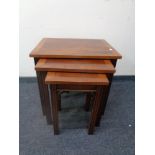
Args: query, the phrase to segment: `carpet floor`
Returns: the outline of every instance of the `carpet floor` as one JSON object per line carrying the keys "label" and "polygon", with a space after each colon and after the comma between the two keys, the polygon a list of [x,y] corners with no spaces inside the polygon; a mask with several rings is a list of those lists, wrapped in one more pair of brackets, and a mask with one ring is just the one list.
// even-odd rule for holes
{"label": "carpet floor", "polygon": [[24,80],[20,80],[20,123],[20,155],[134,155],[135,149],[135,120],[134,122],[135,114],[135,84],[134,80],[129,80],[114,80],[112,84],[111,90],[104,117],[102,117],[101,123],[100,127],[97,127],[94,135],[88,135],[86,128],[88,121],[90,113],[83,110],[84,100],[85,95],[81,93],[76,92],[62,95],[62,110],[60,113],[60,135],[53,136],[53,130],[52,125],[47,125],[45,117],[42,114],[39,95],[37,83],[35,80],[29,81]]}

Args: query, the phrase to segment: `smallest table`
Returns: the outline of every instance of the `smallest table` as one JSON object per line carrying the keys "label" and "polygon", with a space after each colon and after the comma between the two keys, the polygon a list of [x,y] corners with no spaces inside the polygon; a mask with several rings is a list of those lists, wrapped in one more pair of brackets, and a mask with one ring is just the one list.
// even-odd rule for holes
{"label": "smallest table", "polygon": [[59,134],[59,130],[58,113],[58,91],[64,90],[71,91],[79,91],[90,92],[94,91],[96,92],[95,99],[93,105],[89,123],[88,128],[88,134],[93,134],[95,126],[95,124],[97,120],[100,107],[102,103],[101,100],[103,91],[106,91],[108,84],[109,86],[109,81],[106,75],[105,74],[101,74],[81,73],[77,73],[57,72],[48,72],[45,79],[45,83],[50,85],[51,96],[52,106],[52,114],[53,122],[54,134]]}

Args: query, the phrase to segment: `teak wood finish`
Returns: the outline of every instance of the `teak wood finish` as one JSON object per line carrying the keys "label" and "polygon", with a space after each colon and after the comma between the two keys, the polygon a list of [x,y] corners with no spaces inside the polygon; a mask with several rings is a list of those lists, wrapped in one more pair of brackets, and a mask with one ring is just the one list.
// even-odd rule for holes
{"label": "teak wood finish", "polygon": [[[112,61],[114,68],[118,59],[122,58],[122,56],[108,43],[104,40],[94,39],[72,39],[52,38],[45,38],[40,41],[40,42],[32,51],[30,54],[30,57],[34,57],[35,65],[39,60],[40,62],[40,58],[45,59],[43,58],[52,59],[59,58],[64,59],[77,60],[77,59],[81,60],[81,59],[85,60],[89,59],[98,60],[100,60],[98,59],[105,60],[107,59]],[[40,95],[43,114],[46,115],[47,123],[50,124],[52,122],[49,117],[49,115],[52,112],[48,110],[50,106],[49,99],[46,99],[49,97],[48,90],[48,89],[44,82],[47,71],[40,71],[36,69],[37,78],[38,80],[38,84]],[[105,108],[109,94],[110,89],[113,75],[113,73],[109,73],[107,74],[109,81],[109,86],[108,86],[104,96],[102,96],[104,103],[102,109],[102,115],[104,112]],[[85,89],[85,86],[78,86],[74,85],[71,87],[64,85],[62,85],[60,89],[62,88],[66,90],[73,90],[70,88],[79,89]],[[95,87],[93,86],[89,86],[91,89]],[[56,59],[55,62],[58,62],[58,59]],[[72,68],[69,68],[70,71],[72,71]],[[97,72],[99,73],[100,69]]]}
{"label": "teak wood finish", "polygon": [[31,57],[44,58],[71,58],[96,59],[120,59],[121,57],[121,55],[108,43],[104,40],[94,39],[69,39],[63,38],[65,39],[59,38],[43,38],[37,46],[31,53],[30,55]]}
{"label": "teak wood finish", "polygon": [[48,72],[46,77],[45,79],[45,83],[48,84],[62,84],[79,85],[108,85],[109,83],[107,76],[104,74],[94,74],[80,73],[76,73],[60,72]]}
{"label": "teak wood finish", "polygon": [[85,59],[87,60],[79,59],[40,59],[36,65],[35,68],[37,71],[53,71],[70,72],[76,72],[93,73],[114,73],[115,71],[115,69],[111,61],[109,60],[95,60]]}
{"label": "teak wood finish", "polygon": [[54,130],[54,134],[59,134],[59,130],[58,111],[58,89],[61,89],[57,87],[65,84],[65,85],[69,86],[72,90],[72,84],[79,86],[79,85],[82,86],[84,85],[86,89],[90,89],[86,87],[89,86],[96,86],[96,89],[93,90],[96,91],[95,99],[92,110],[89,122],[88,129],[88,134],[93,134],[95,126],[95,124],[98,118],[99,109],[101,106],[101,101],[102,97],[103,89],[106,88],[109,83],[107,76],[104,74],[96,74],[78,73],[74,73],[56,72],[48,72],[45,79],[45,83],[50,85],[51,92],[52,110],[53,126]]}
{"label": "teak wood finish", "polygon": [[[39,90],[41,103],[43,115],[44,115],[46,116],[47,124],[52,124],[51,113],[50,102],[49,98],[49,94],[47,85],[45,85],[45,81],[43,80],[45,80],[46,72],[44,72],[36,71],[36,72],[38,83]],[[34,59],[35,64],[39,61],[37,60],[39,59],[35,58]]]}
{"label": "teak wood finish", "polygon": [[51,116],[53,119],[53,125],[54,133],[55,135],[59,134],[59,128],[58,113],[59,108],[58,105],[58,93],[56,87],[56,85],[50,85],[51,98],[52,104],[51,103],[52,107],[51,112],[52,110]]}
{"label": "teak wood finish", "polygon": [[[100,107],[97,118],[96,125],[97,126],[101,125],[100,124],[100,122],[102,115],[104,115],[105,110],[107,103],[108,98],[110,90],[113,77],[113,74],[107,74],[107,75],[109,82],[109,87],[108,85],[107,89],[104,90],[104,94],[103,92],[102,95],[101,101],[103,101],[103,104],[100,105]],[[113,59],[115,60],[111,60],[112,63],[115,68],[117,61],[118,60]]]}
{"label": "teak wood finish", "polygon": [[[115,71],[115,69],[112,63],[110,60],[94,60],[86,59],[88,60],[76,59],[40,59],[36,65],[35,68],[37,71],[59,71],[66,72],[64,71],[70,72],[74,72],[95,73],[114,73]],[[89,104],[91,100],[89,100],[93,97],[89,94],[85,97],[87,98],[85,106],[86,111],[88,108],[89,110]],[[59,103],[61,102],[61,95],[59,95]],[[60,106],[61,108],[61,104],[59,104],[59,108]],[[111,74],[107,74],[109,75]],[[61,76],[60,78],[62,78]]]}

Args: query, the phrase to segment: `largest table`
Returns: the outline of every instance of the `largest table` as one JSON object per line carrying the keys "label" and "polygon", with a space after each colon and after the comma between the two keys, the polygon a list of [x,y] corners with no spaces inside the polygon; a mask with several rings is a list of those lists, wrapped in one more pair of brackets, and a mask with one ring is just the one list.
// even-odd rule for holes
{"label": "largest table", "polygon": [[[99,39],[76,39],[56,38],[43,38],[39,43],[32,51],[29,56],[34,58],[35,65],[37,63],[40,58],[44,58],[48,59],[52,58],[57,59],[55,58],[64,59],[98,59],[103,60],[107,59],[111,61],[114,67],[116,66],[117,59],[123,58],[122,57],[117,50],[111,46],[107,41]],[[39,89],[43,114],[46,114],[46,118],[49,125],[52,121],[51,118],[51,111],[49,97],[48,88],[44,81],[46,74],[46,72],[35,71],[37,76]],[[108,74],[108,78],[110,83],[106,92],[104,100],[104,105],[105,105],[102,110],[102,113],[104,113],[105,108],[109,94],[112,80],[113,74]]]}

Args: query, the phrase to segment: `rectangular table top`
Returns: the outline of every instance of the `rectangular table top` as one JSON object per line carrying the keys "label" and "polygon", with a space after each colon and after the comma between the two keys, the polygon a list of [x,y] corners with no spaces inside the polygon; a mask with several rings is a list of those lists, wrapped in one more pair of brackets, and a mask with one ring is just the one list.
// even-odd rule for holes
{"label": "rectangular table top", "polygon": [[115,71],[115,69],[113,65],[110,60],[105,60],[85,59],[87,60],[83,59],[39,59],[35,67],[36,71],[54,71],[71,72],[77,72],[94,73],[114,73]]}
{"label": "rectangular table top", "polygon": [[96,39],[77,39],[49,38],[43,38],[38,45],[34,48],[30,54],[30,57],[41,58],[70,58],[97,59],[120,59],[122,56],[108,43],[104,40]]}
{"label": "rectangular table top", "polygon": [[108,85],[109,83],[109,81],[106,75],[104,74],[98,74],[82,73],[76,73],[60,72],[48,72],[45,79],[45,83],[48,84],[65,84],[82,85]]}

